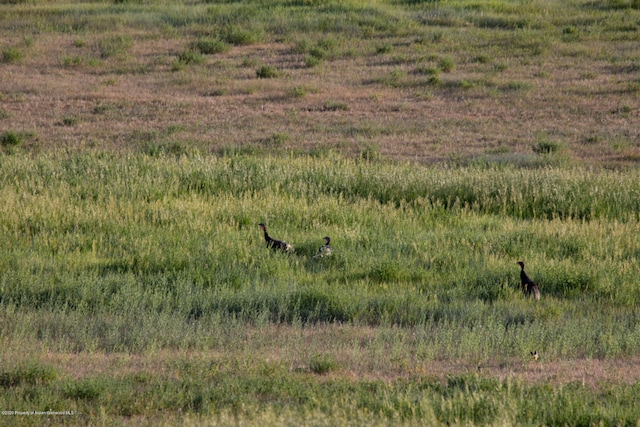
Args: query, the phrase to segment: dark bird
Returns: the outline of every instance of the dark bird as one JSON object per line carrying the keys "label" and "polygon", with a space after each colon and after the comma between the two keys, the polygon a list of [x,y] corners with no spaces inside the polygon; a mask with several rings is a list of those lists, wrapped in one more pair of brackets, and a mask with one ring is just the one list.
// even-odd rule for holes
{"label": "dark bird", "polygon": [[520,276],[521,282],[521,288],[525,295],[529,296],[533,295],[536,300],[540,300],[540,293],[537,284],[531,279],[527,275],[524,270],[525,265],[523,261],[516,262],[521,268]]}
{"label": "dark bird", "polygon": [[291,245],[283,241],[277,240],[270,237],[267,231],[266,225],[264,223],[260,223],[259,226],[263,230],[267,248],[271,248],[274,250],[280,250],[284,252],[290,252],[293,248]]}
{"label": "dark bird", "polygon": [[320,258],[324,257],[329,256],[332,254],[332,248],[330,244],[330,237],[327,236],[323,238],[325,240],[325,244],[319,247],[317,254],[313,257],[316,258]]}

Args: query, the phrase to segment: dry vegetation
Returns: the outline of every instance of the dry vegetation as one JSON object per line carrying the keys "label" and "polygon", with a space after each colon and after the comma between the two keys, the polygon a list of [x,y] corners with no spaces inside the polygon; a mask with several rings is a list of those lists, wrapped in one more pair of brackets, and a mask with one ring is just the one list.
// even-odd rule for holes
{"label": "dry vegetation", "polygon": [[351,381],[382,381],[388,383],[402,379],[421,377],[445,381],[449,378],[471,374],[523,382],[561,385],[579,382],[596,390],[604,384],[633,384],[640,381],[640,357],[605,359],[546,360],[544,353],[539,360],[534,360],[526,355],[520,357],[476,363],[470,360],[420,360],[416,355],[417,343],[405,338],[395,349],[378,347],[376,341],[383,341],[382,334],[396,334],[396,331],[349,325],[324,324],[306,330],[284,324],[245,328],[241,330],[243,346],[232,353],[219,349],[212,351],[176,350],[157,350],[145,355],[122,353],[82,353],[47,352],[37,346],[28,346],[31,356],[59,368],[60,374],[78,380],[107,375],[116,372],[120,375],[161,373],[171,375],[171,366],[182,360],[195,360],[207,363],[219,362],[228,363],[232,357],[247,365],[265,362],[286,367],[292,372],[313,373],[308,366],[319,355],[330,355],[333,366],[320,378],[324,381],[345,378]]}
{"label": "dry vegetation", "polygon": [[[315,152],[333,149],[356,154],[373,149],[381,156],[429,162],[485,156],[512,159],[531,155],[538,144],[550,141],[568,158],[596,163],[636,163],[639,157],[639,90],[637,9],[588,2],[474,3],[460,1],[408,6],[349,4],[334,7],[298,6],[261,7],[190,2],[169,7],[156,3],[118,7],[108,3],[3,4],[3,49],[16,49],[21,58],[5,61],[0,68],[0,91],[3,107],[1,129],[25,133],[26,145],[35,150],[47,150],[58,147],[139,150],[160,142],[178,149],[220,152],[231,147]],[[220,38],[221,28],[214,14],[231,15],[252,34],[217,53],[185,55],[199,41]],[[276,71],[274,78],[257,78],[257,69],[267,65]],[[38,12],[33,29],[26,24],[33,11]],[[248,15],[247,22],[235,16]],[[90,22],[93,14],[103,17]]]}

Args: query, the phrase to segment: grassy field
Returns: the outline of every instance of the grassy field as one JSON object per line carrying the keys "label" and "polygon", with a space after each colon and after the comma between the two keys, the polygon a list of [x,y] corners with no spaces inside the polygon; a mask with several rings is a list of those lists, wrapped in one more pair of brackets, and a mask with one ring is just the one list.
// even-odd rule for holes
{"label": "grassy field", "polygon": [[554,152],[561,158],[600,164],[637,164],[639,100],[638,0],[561,1],[322,1],[176,2],[131,0],[90,2],[9,0],[0,3],[2,128],[18,135],[24,146],[36,152],[52,149],[118,149],[131,152],[263,152],[287,150],[311,154],[330,150],[428,163],[486,157],[528,163],[536,152]]}
{"label": "grassy field", "polygon": [[[0,411],[0,425],[561,425],[637,425],[640,420],[640,167],[640,6],[637,1],[281,1],[219,2],[111,1],[93,2],[0,0]],[[519,259],[541,288],[541,301],[528,300],[519,289]],[[267,251],[259,223],[296,248],[292,255]],[[332,236],[333,256],[313,258],[325,235]]]}

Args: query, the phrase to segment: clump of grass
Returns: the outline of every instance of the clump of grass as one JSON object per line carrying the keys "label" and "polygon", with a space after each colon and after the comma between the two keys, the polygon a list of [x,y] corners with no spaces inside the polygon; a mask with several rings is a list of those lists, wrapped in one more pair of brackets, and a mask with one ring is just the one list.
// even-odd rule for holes
{"label": "clump of grass", "polygon": [[285,145],[290,139],[290,135],[285,132],[277,132],[272,134],[264,140],[264,144],[269,147],[281,147]]}
{"label": "clump of grass", "polygon": [[488,64],[492,62],[492,61],[491,57],[487,54],[480,54],[474,58],[474,61],[481,64]]}
{"label": "clump of grass", "polygon": [[551,139],[548,135],[544,134],[539,136],[535,145],[533,145],[532,150],[537,154],[542,154],[547,155],[552,154],[558,152],[561,148],[561,143],[555,140]]}
{"label": "clump of grass", "polygon": [[427,66],[419,66],[415,69],[415,73],[420,75],[433,76],[438,76],[441,72],[442,71],[440,67],[439,67],[431,65]]}
{"label": "clump of grass", "polygon": [[391,71],[386,74],[379,79],[379,82],[387,86],[394,87],[399,87],[402,83],[407,75],[406,71],[398,68]]}
{"label": "clump of grass", "polygon": [[517,81],[513,80],[508,82],[503,86],[503,90],[508,91],[525,91],[529,90],[533,87],[532,83],[524,81]]}
{"label": "clump of grass", "polygon": [[82,400],[93,401],[99,398],[104,393],[105,386],[99,379],[93,378],[88,378],[80,380],[68,382],[64,388],[63,395],[67,398],[78,400]]}
{"label": "clump of grass", "polygon": [[313,43],[306,38],[297,42],[294,51],[305,55],[304,58],[305,65],[309,68],[314,67],[320,64],[325,60],[332,60],[340,56],[339,47],[339,43],[337,39],[333,37],[325,37]]}
{"label": "clump of grass", "polygon": [[86,62],[86,60],[83,56],[79,55],[75,55],[73,56],[66,56],[62,58],[62,65],[65,67],[78,67],[82,65]]}
{"label": "clump of grass", "polygon": [[611,114],[615,114],[623,116],[625,116],[633,112],[633,107],[629,105],[625,104],[611,110],[610,112]]}
{"label": "clump of grass", "polygon": [[324,354],[315,354],[311,359],[308,364],[309,371],[315,374],[320,375],[324,375],[329,373],[337,369],[338,365],[335,361],[332,356]]}
{"label": "clump of grass", "polygon": [[[368,276],[371,279],[378,282],[396,282],[403,279],[405,277],[405,273],[403,269],[398,262],[390,261],[381,261],[376,264],[372,269]],[[372,160],[371,155],[367,155],[367,157],[363,156],[363,158],[367,158],[368,160]]]}
{"label": "clump of grass", "polygon": [[144,154],[153,157],[159,157],[167,155],[179,157],[188,153],[188,151],[184,144],[184,143],[176,141],[163,142],[147,141],[140,144],[139,151]]}
{"label": "clump of grass", "polygon": [[208,96],[217,97],[226,95],[228,92],[229,91],[225,88],[216,88],[208,93]]}
{"label": "clump of grass", "polygon": [[105,114],[113,111],[116,110],[116,106],[112,104],[105,103],[101,103],[94,106],[93,111],[92,109],[93,114]]}
{"label": "clump of grass", "polygon": [[202,38],[196,41],[192,44],[192,48],[203,54],[208,55],[223,53],[227,52],[231,49],[231,45],[222,40],[217,38],[208,37],[206,38]]}
{"label": "clump of grass", "polygon": [[263,79],[267,79],[276,78],[279,76],[279,73],[275,67],[267,65],[263,65],[265,66],[262,66],[256,70],[256,74],[257,78]]}
{"label": "clump of grass", "polygon": [[233,25],[228,28],[225,32],[223,36],[223,40],[227,43],[238,46],[255,44],[261,41],[262,37],[261,33],[256,29],[249,29],[244,27]]}
{"label": "clump of grass", "polygon": [[339,101],[326,101],[322,108],[323,111],[348,111],[349,107],[347,103]]}
{"label": "clump of grass", "polygon": [[8,47],[2,51],[2,62],[5,63],[14,63],[19,61],[23,59],[23,53],[18,49],[14,47]]}
{"label": "clump of grass", "polygon": [[201,53],[195,50],[191,49],[187,49],[178,55],[178,59],[179,63],[186,65],[198,65],[204,63],[205,59]]}
{"label": "clump of grass", "polygon": [[379,54],[386,54],[390,53],[393,49],[392,45],[388,43],[384,43],[386,44],[378,45],[376,48],[376,53]]}
{"label": "clump of grass", "polygon": [[133,45],[133,41],[131,37],[127,35],[113,35],[100,40],[97,45],[100,57],[104,59],[112,57],[126,53]]}
{"label": "clump of grass", "polygon": [[509,68],[507,64],[503,63],[496,63],[493,67],[493,71],[498,73],[499,72],[503,72],[507,70]]}
{"label": "clump of grass", "polygon": [[608,0],[605,4],[607,8],[615,10],[624,9],[636,9],[640,10],[640,0]]}
{"label": "clump of grass", "polygon": [[303,86],[296,86],[289,91],[290,96],[294,97],[295,98],[302,98],[306,96],[308,92],[308,88],[307,88]]}
{"label": "clump of grass", "polygon": [[306,55],[304,61],[305,67],[310,68],[316,67],[322,63],[322,59],[312,55]]}
{"label": "clump of grass", "polygon": [[7,148],[14,147],[21,145],[23,141],[23,137],[18,133],[12,131],[8,131],[4,133],[0,139],[0,143],[2,146]]}
{"label": "clump of grass", "polygon": [[[364,147],[360,150],[359,154],[361,159],[368,161],[379,161],[382,157],[380,147],[377,143],[369,143]],[[375,269],[372,273],[374,277],[378,277],[380,278],[386,276],[386,269],[383,265],[381,270],[379,271]]]}
{"label": "clump of grass", "polygon": [[55,369],[50,366],[35,362],[20,365],[12,369],[4,370],[0,372],[0,386],[6,388],[17,387],[24,384],[31,385],[46,385],[57,378],[57,373]]}
{"label": "clump of grass", "polygon": [[67,126],[74,126],[78,124],[80,120],[79,119],[78,117],[72,116],[65,116],[62,120],[62,125]]}
{"label": "clump of grass", "polygon": [[438,66],[443,72],[448,73],[454,70],[455,68],[455,63],[453,59],[449,57],[444,57],[438,62]]}
{"label": "clump of grass", "polygon": [[241,63],[242,68],[243,67],[248,68],[252,68],[257,66],[258,64],[258,60],[254,57],[244,57]]}
{"label": "clump of grass", "polygon": [[578,39],[579,35],[579,29],[575,26],[568,26],[563,28],[562,32],[564,40],[570,41]]}

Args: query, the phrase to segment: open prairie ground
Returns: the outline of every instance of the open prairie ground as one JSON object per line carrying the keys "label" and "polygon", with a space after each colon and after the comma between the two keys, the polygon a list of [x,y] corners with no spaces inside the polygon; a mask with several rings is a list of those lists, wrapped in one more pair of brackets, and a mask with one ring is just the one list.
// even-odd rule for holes
{"label": "open prairie ground", "polygon": [[[0,411],[0,425],[639,425],[640,415],[640,6],[637,0],[245,1],[74,1],[0,0]],[[272,236],[294,245],[292,254],[267,251],[259,223],[266,223]],[[540,287],[541,300],[526,297],[520,289],[520,260]],[[325,236],[332,236],[332,256],[314,257]]]}
{"label": "open prairie ground", "polygon": [[226,150],[289,150],[312,153],[334,149],[353,154],[372,151],[387,158],[432,162],[488,156],[512,159],[531,155],[532,149],[561,151],[567,158],[593,163],[637,163],[638,157],[640,105],[638,7],[636,0],[570,1],[379,1],[167,2],[159,1],[44,2],[16,0],[2,3],[2,129],[22,133],[25,146],[41,152],[56,148],[137,151],[152,150],[219,152]]}

